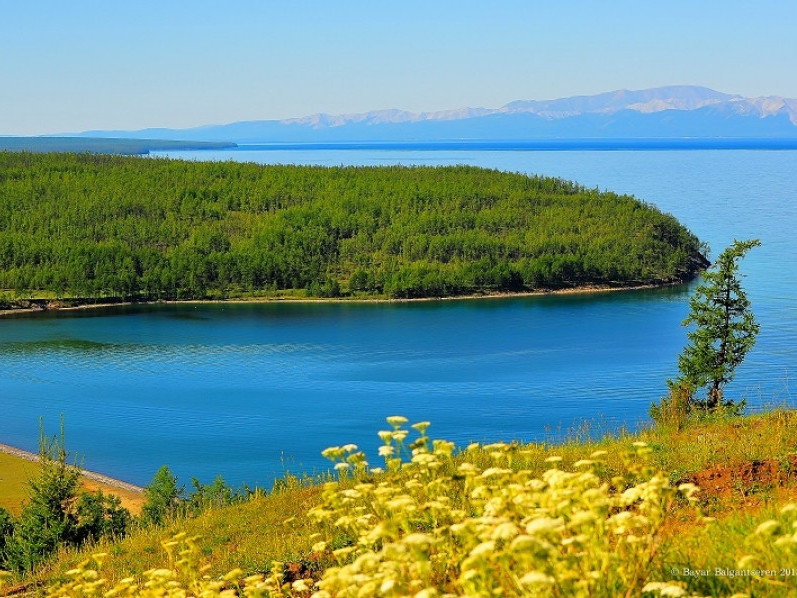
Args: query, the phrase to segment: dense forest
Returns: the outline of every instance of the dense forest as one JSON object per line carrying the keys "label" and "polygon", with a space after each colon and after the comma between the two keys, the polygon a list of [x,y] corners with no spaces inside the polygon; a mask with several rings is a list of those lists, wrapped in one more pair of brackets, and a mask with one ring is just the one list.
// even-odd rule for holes
{"label": "dense forest", "polygon": [[0,152],[0,303],[39,297],[146,300],[249,296],[291,290],[311,296],[379,296],[403,298],[563,288],[593,284],[619,286],[663,283],[688,279],[706,265],[698,239],[672,217],[633,197],[590,189],[563,180],[468,167],[357,167],[269,166],[228,162],[195,162],[110,155]]}

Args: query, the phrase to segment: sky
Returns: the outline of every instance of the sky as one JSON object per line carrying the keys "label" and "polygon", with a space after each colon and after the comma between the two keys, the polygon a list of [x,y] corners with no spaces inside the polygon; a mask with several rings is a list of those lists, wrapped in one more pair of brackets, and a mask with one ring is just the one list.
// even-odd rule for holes
{"label": "sky", "polygon": [[0,135],[39,135],[101,129],[182,128],[239,121],[299,117],[322,112],[336,114],[395,108],[416,112],[472,107],[497,108],[513,100],[550,99],[610,91],[687,84],[753,97],[771,95],[797,98],[797,0],[489,0],[138,0],[127,2],[103,0],[0,0]]}

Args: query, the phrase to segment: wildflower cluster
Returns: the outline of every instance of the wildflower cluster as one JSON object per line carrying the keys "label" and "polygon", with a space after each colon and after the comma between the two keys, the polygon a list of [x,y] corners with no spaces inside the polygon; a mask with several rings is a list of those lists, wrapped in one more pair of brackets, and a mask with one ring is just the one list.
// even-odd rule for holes
{"label": "wildflower cluster", "polygon": [[213,579],[207,575],[208,566],[202,566],[197,536],[189,537],[183,532],[161,543],[168,555],[168,566],[148,570],[139,578],[130,576],[121,580],[108,590],[108,582],[101,574],[102,563],[108,555],[104,553],[96,554],[67,572],[68,581],[51,587],[46,591],[46,598],[185,598],[189,597],[250,598],[266,598],[283,592],[282,568],[269,575],[258,574],[245,577],[242,569],[235,569],[220,578]]}
{"label": "wildflower cluster", "polygon": [[[313,595],[317,598],[336,596],[530,595],[607,596],[641,592],[651,578],[659,544],[659,533],[670,503],[680,492],[690,497],[695,487],[672,488],[665,476],[647,466],[648,447],[639,442],[629,454],[624,474],[602,482],[596,473],[607,453],[601,450],[574,464],[574,471],[561,470],[558,457],[548,458],[550,468],[538,477],[525,467],[525,452],[515,444],[470,445],[462,455],[455,455],[453,443],[427,437],[428,421],[412,426],[420,435],[407,445],[406,419],[398,416],[387,419],[393,429],[378,433],[385,444],[379,449],[387,467],[383,475],[372,476],[364,469],[341,482],[326,484],[323,503],[309,513],[315,520],[328,526],[338,536],[350,538],[349,545],[332,550],[328,541],[320,540],[314,547],[315,551],[330,551],[339,564],[326,570]],[[346,464],[356,449],[329,448],[324,454]],[[668,583],[648,589],[669,591]]]}
{"label": "wildflower cluster", "polygon": [[793,565],[797,559],[797,503],[788,503],[783,507],[775,518],[763,521],[746,537],[745,546],[749,552],[736,562],[737,571],[743,572],[751,590],[756,590],[762,586],[777,587],[794,589],[794,579],[797,575],[797,569]]}

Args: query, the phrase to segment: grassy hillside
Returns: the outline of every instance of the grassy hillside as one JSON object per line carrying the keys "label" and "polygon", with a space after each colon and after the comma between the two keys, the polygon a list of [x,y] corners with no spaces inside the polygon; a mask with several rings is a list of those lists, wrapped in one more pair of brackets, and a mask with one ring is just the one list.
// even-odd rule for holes
{"label": "grassy hillside", "polygon": [[154,300],[248,296],[284,292],[309,296],[423,297],[565,288],[592,285],[623,286],[666,283],[688,279],[706,264],[697,238],[670,216],[632,197],[589,189],[561,180],[460,166],[446,168],[266,166],[252,164],[188,162],[87,154],[40,154],[0,152],[0,309],[24,298],[53,298]]}
{"label": "grassy hillside", "polygon": [[[326,454],[350,465],[351,473],[338,482],[307,486],[290,479],[276,491],[241,504],[172,523],[168,527],[139,531],[124,540],[64,554],[27,580],[67,580],[83,573],[66,573],[94,552],[108,552],[102,572],[110,585],[156,567],[171,566],[159,543],[179,531],[200,537],[183,557],[206,565],[208,578],[220,580],[230,570],[240,568],[215,589],[235,587],[235,581],[253,574],[268,574],[262,582],[249,578],[247,591],[265,588],[277,573],[287,585],[278,594],[308,596],[310,587],[325,575],[327,592],[344,578],[369,595],[404,595],[428,587],[457,594],[489,586],[508,595],[588,595],[636,595],[652,581],[668,584],[670,595],[679,595],[677,588],[699,595],[725,596],[740,592],[757,596],[793,595],[797,590],[797,576],[786,574],[797,565],[792,526],[795,507],[782,508],[797,498],[794,448],[797,444],[797,412],[777,411],[762,415],[697,422],[681,430],[654,429],[584,442],[577,439],[562,445],[485,445],[449,457],[450,445],[413,432],[405,441],[401,424],[380,434],[393,451],[383,450],[386,474],[356,474],[361,457],[354,446],[343,446]],[[401,467],[393,460],[402,447],[414,447],[414,465]],[[682,483],[695,483],[702,488],[687,501],[692,491]],[[186,546],[178,539],[168,550]],[[372,466],[382,460],[372,454]]]}

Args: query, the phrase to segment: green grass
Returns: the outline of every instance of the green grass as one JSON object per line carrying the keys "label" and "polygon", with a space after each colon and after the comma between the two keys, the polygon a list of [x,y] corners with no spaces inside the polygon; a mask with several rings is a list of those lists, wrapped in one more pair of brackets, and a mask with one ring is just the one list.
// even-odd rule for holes
{"label": "green grass", "polygon": [[21,504],[27,494],[26,481],[36,472],[37,464],[31,461],[4,453],[0,453],[0,506],[6,509],[13,514],[18,515],[21,510]]}

